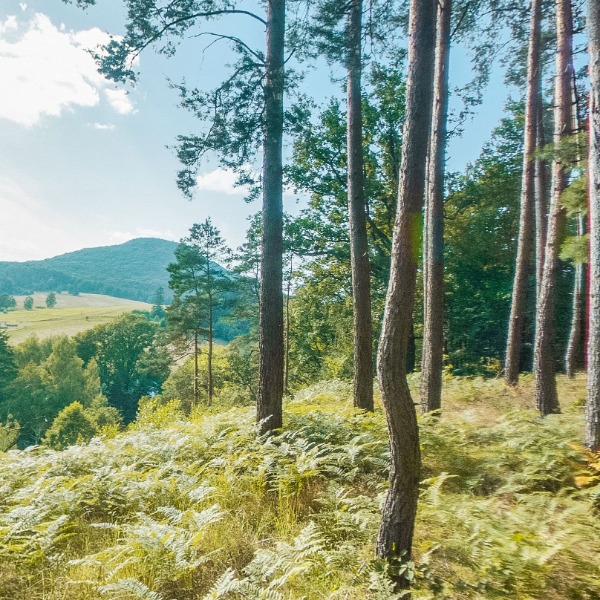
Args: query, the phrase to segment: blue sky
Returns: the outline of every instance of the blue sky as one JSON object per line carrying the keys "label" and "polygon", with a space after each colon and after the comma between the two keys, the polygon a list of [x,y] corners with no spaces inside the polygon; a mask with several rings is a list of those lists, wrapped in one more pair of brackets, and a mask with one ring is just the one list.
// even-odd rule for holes
{"label": "blue sky", "polygon": [[[177,94],[168,88],[166,78],[209,86],[221,80],[228,54],[225,48],[216,46],[203,53],[204,42],[194,39],[186,40],[175,57],[169,60],[150,51],[140,57],[138,69],[142,75],[135,89],[119,88],[99,75],[87,50],[107,41],[109,33],[119,35],[123,30],[125,20],[120,0],[98,0],[98,5],[85,11],[56,0],[17,1],[3,0],[0,9],[0,174],[0,260],[26,260],[43,258],[86,247],[115,244],[143,235],[179,240],[193,224],[210,216],[232,247],[243,242],[247,216],[259,210],[259,203],[244,204],[244,192],[233,187],[235,176],[218,168],[217,162],[208,160],[198,179],[198,192],[192,201],[185,200],[174,184],[179,162],[167,146],[173,144],[177,134],[193,132],[197,126],[190,114],[177,107]],[[499,70],[495,70],[482,107],[466,127],[463,138],[450,142],[448,167],[456,171],[475,158],[499,119],[508,93]],[[308,75],[304,90],[321,101],[339,92],[339,86],[330,83],[330,69],[324,64]],[[452,57],[451,76],[458,85],[469,80],[469,59],[462,49],[456,48]],[[260,43],[263,35],[259,24],[242,19],[232,25]],[[285,195],[286,210],[294,211],[299,209],[295,196]]]}

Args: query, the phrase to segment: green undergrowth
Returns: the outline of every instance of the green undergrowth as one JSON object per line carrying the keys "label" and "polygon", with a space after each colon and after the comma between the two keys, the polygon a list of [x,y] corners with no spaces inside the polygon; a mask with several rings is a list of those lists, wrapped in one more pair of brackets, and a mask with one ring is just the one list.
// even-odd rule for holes
{"label": "green undergrowth", "polygon": [[[395,599],[382,564],[374,559],[374,545],[379,524],[379,510],[386,488],[388,453],[384,415],[379,407],[372,416],[354,412],[347,384],[332,382],[305,390],[286,403],[285,432],[268,440],[257,438],[252,408],[234,408],[220,414],[195,413],[191,420],[184,418],[175,401],[162,406],[149,402],[129,430],[61,451],[37,448],[0,454],[0,598],[15,600],[80,600],[94,598],[166,600],[209,599]],[[441,417],[421,419],[423,470],[414,559],[407,569],[414,581],[414,598],[493,598],[600,599],[600,464],[580,447],[583,380],[560,381],[564,413],[541,420],[529,407],[529,384],[526,380],[519,392],[504,389],[501,383],[464,379],[465,397],[460,396],[461,379],[446,382],[445,410]]]}

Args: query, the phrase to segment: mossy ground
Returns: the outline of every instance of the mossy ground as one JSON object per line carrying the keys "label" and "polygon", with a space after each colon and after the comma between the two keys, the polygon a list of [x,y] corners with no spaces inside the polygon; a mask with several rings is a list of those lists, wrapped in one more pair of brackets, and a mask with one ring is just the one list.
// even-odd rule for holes
{"label": "mossy ground", "polygon": [[[356,414],[351,405],[349,385],[334,382],[313,386],[286,403],[285,433],[269,440],[257,440],[252,408],[233,408],[216,415],[197,410],[191,419],[184,418],[175,403],[145,407],[139,421],[115,436],[58,452],[41,448],[0,455],[0,597],[13,600],[116,598],[179,600],[217,598],[394,599],[382,564],[373,558],[381,502],[386,489],[387,445],[384,416],[379,406],[373,415]],[[559,379],[563,414],[540,419],[532,408],[531,382],[526,379],[518,389],[506,389],[500,381],[456,378],[445,382],[444,410],[440,419],[422,418],[423,480],[415,542],[413,598],[497,598],[600,599],[600,464],[580,447],[585,382],[580,376],[574,380]]]}

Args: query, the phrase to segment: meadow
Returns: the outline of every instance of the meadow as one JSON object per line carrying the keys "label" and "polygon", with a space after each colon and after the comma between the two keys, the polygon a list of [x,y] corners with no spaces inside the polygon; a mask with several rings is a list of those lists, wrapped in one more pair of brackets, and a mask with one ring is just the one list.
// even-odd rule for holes
{"label": "meadow", "polygon": [[0,326],[9,334],[9,340],[12,345],[19,344],[32,335],[36,335],[40,339],[61,335],[71,336],[100,324],[109,322],[122,314],[136,310],[149,310],[151,305],[141,302],[97,294],[81,294],[76,296],[64,293],[56,295],[57,305],[52,308],[47,308],[45,302],[47,292],[37,292],[32,295],[35,307],[31,310],[23,310],[23,302],[26,296],[15,296],[18,309],[0,315]]}
{"label": "meadow", "polygon": [[[353,410],[349,384],[327,381],[304,390],[286,401],[283,433],[268,439],[257,438],[252,407],[197,407],[188,418],[176,401],[143,400],[137,420],[122,432],[112,430],[86,444],[55,452],[43,447],[0,454],[0,598],[23,600],[145,599],[149,600],[296,599],[390,600],[401,597],[392,591],[382,563],[373,557],[382,500],[387,485],[388,447],[384,416],[379,403],[373,415]],[[518,390],[507,389],[500,380],[449,378],[444,383],[444,409],[441,417],[423,417],[420,422],[423,468],[413,561],[397,563],[413,581],[413,599],[494,599],[594,600],[600,598],[600,463],[580,446],[585,379],[559,379],[563,414],[541,419],[533,409],[532,381],[526,377]]]}

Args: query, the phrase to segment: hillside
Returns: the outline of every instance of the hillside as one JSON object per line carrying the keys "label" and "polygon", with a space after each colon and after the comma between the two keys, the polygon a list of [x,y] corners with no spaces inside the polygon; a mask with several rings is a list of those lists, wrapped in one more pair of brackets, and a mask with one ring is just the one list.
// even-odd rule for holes
{"label": "hillside", "polygon": [[[382,496],[387,484],[388,446],[383,414],[379,406],[372,416],[353,410],[350,386],[338,382],[316,385],[287,403],[283,435],[266,441],[257,439],[252,408],[235,408],[218,415],[218,407],[185,418],[174,402],[161,406],[150,400],[127,431],[59,452],[40,447],[0,454],[1,499],[0,506],[0,597],[15,600],[87,600],[91,599],[214,600],[298,599],[397,600],[374,553]],[[442,419],[422,418],[421,439],[424,460],[415,544],[415,563],[407,565],[414,578],[414,600],[466,600],[497,599],[591,600],[600,598],[599,468],[579,446],[582,424],[580,400],[586,380],[560,378],[559,384],[564,413],[540,420],[532,408],[531,379],[518,390],[507,390],[500,381],[457,378],[446,383]]]}
{"label": "hillside", "polygon": [[39,261],[15,262],[0,262],[0,292],[14,295],[28,294],[34,291],[74,291],[95,294],[102,294],[144,302],[152,302],[157,288],[161,287],[165,290],[166,300],[170,301],[166,268],[168,264],[174,261],[175,242],[154,238],[138,238],[119,245],[84,249]]}

